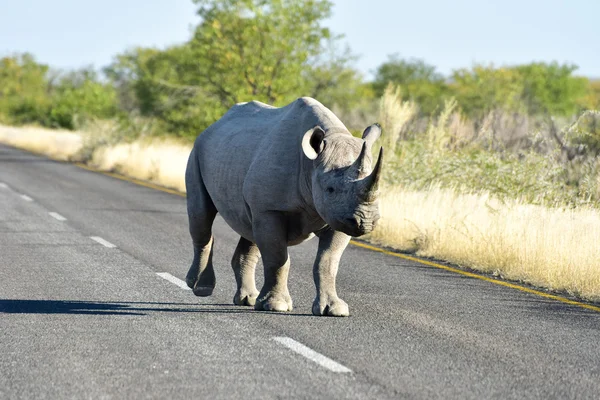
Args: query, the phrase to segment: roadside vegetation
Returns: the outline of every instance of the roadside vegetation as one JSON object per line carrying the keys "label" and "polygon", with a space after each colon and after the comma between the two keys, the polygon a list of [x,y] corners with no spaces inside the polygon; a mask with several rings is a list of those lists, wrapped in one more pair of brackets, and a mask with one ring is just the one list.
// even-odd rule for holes
{"label": "roadside vegetation", "polygon": [[[0,59],[0,123],[13,126],[28,125],[27,130],[0,126],[0,140],[62,159],[78,160],[182,190],[186,158],[194,138],[236,102],[258,100],[280,106],[300,96],[313,96],[334,111],[355,135],[372,122],[378,121],[385,127],[381,142],[386,148],[385,189],[382,201],[383,222],[368,240],[424,256],[448,260],[456,264],[600,301],[600,269],[596,268],[600,246],[600,163],[600,82],[577,75],[577,66],[552,62],[509,66],[475,65],[444,75],[422,60],[402,58],[395,54],[377,68],[374,80],[368,83],[353,66],[355,57],[340,37],[323,25],[332,10],[329,0],[196,0],[201,21],[187,42],[163,49],[135,48],[118,55],[99,73],[92,67],[77,71],[56,71],[27,54],[10,55]],[[30,125],[59,129],[55,134]]]}

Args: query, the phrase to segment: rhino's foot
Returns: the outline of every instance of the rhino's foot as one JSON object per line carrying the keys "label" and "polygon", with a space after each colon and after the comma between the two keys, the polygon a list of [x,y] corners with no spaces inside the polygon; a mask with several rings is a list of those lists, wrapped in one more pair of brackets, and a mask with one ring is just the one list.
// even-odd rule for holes
{"label": "rhino's foot", "polygon": [[347,303],[338,297],[325,296],[320,298],[318,297],[314,300],[312,310],[313,315],[320,316],[326,316],[345,317],[349,316],[349,308]]}
{"label": "rhino's foot", "polygon": [[253,306],[256,304],[256,300],[259,294],[259,293],[256,289],[250,290],[242,289],[238,289],[234,297],[233,301],[235,305],[248,306]]}
{"label": "rhino's foot", "polygon": [[255,310],[271,311],[280,312],[285,312],[292,311],[293,305],[291,298],[288,294],[284,294],[270,292],[263,296],[262,296],[256,300]]}
{"label": "rhino's foot", "polygon": [[214,288],[215,287],[205,286],[197,286],[193,288],[192,288],[194,295],[201,297],[207,297],[212,295]]}
{"label": "rhino's foot", "polygon": [[188,276],[186,279],[186,283],[189,288],[193,291],[194,295],[201,297],[206,297],[212,295],[215,286],[214,283],[204,284],[197,282],[192,278]]}
{"label": "rhino's foot", "polygon": [[215,287],[215,281],[214,272],[210,269],[207,274],[203,274],[198,278],[198,274],[192,266],[186,277],[186,283],[189,288],[193,290],[194,295],[198,296],[203,297],[211,296]]}

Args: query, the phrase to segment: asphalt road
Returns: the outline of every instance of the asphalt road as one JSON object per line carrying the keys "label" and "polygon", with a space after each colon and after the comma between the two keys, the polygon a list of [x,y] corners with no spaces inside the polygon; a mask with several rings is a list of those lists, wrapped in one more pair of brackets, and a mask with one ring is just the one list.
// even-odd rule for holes
{"label": "asphalt road", "polygon": [[172,277],[184,279],[192,256],[184,198],[5,147],[0,146],[0,399],[61,398],[260,398],[461,398],[598,398],[600,391],[600,313],[350,245],[341,261],[337,293],[350,304],[350,318],[313,317],[310,313],[314,292],[311,272],[317,241],[291,248],[290,292],[296,309],[288,314],[265,313],[231,305],[236,286],[229,262],[238,239],[220,218],[214,226],[217,285],[213,297],[199,298],[178,286]]}

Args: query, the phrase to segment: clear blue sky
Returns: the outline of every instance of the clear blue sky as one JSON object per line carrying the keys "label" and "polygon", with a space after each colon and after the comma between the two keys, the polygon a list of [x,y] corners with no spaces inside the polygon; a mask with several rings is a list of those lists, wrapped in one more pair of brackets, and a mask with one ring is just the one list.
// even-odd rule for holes
{"label": "clear blue sky", "polygon": [[[367,75],[394,53],[398,53],[403,57],[418,57],[435,66],[446,75],[454,68],[471,66],[474,62],[493,63],[497,65],[556,60],[578,64],[580,74],[600,78],[600,0],[409,0],[335,0],[334,17],[326,23],[335,32],[344,34],[353,52],[361,56],[356,66]],[[92,64],[98,67],[108,64],[115,54],[133,46],[164,46],[185,41],[190,35],[191,27],[198,22],[193,4],[187,0],[0,0],[0,55],[26,51],[33,53],[38,60],[59,68],[73,68]]]}

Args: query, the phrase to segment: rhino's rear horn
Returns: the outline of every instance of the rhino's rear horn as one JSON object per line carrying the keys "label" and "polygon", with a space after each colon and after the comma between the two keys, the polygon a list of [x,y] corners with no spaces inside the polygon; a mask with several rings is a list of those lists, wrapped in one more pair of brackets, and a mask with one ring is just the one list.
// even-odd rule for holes
{"label": "rhino's rear horn", "polygon": [[367,127],[363,133],[362,138],[367,142],[369,146],[372,146],[375,141],[380,137],[381,133],[381,126],[377,123],[376,123],[372,125],[368,127]]}
{"label": "rhino's rear horn", "polygon": [[354,164],[356,166],[357,172],[357,176],[360,178],[364,176],[365,176],[365,171],[366,165],[367,152],[369,152],[369,147],[367,143],[368,142],[363,142],[363,145],[360,153],[357,159]]}
{"label": "rhino's rear horn", "polygon": [[378,159],[376,164],[371,174],[366,177],[360,181],[361,185],[361,190],[363,197],[366,202],[372,202],[376,200],[378,195],[379,181],[381,177],[381,172],[383,161],[383,146],[380,150]]}

